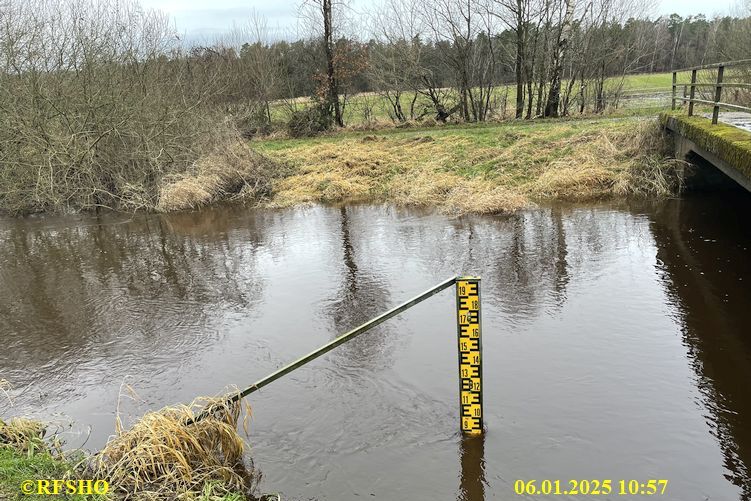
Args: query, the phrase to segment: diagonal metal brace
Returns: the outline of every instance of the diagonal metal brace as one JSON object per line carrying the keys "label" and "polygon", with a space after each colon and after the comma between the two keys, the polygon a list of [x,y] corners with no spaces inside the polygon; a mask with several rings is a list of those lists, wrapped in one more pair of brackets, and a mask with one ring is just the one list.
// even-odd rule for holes
{"label": "diagonal metal brace", "polygon": [[[228,396],[226,403],[231,404],[258,390],[276,380],[352,339],[417,304],[454,285],[458,277],[453,276],[422,293],[355,328],[338,337],[312,352],[281,368],[238,393]],[[193,418],[186,421],[186,426],[195,423],[209,416],[213,409],[209,407]]]}

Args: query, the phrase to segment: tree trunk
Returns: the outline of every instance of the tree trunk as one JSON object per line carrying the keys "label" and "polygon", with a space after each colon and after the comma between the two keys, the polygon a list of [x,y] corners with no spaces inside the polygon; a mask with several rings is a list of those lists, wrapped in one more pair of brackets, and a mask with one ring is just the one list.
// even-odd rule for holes
{"label": "tree trunk", "polygon": [[554,53],[551,83],[544,115],[546,117],[559,117],[560,88],[566,53],[572,25],[574,12],[574,0],[566,0],[566,9],[556,49]]}
{"label": "tree trunk", "polygon": [[418,97],[418,93],[416,92],[415,92],[410,104],[410,119],[415,119],[415,112],[414,114],[415,104]]}
{"label": "tree trunk", "polygon": [[528,99],[527,106],[526,119],[531,119],[532,115],[533,100],[532,95],[533,97],[533,82],[532,78],[531,71],[527,70],[527,91]]}
{"label": "tree trunk", "polygon": [[536,112],[536,116],[540,116],[542,109],[542,101],[544,90],[545,81],[544,72],[543,72],[539,80],[538,87],[537,95]]}
{"label": "tree trunk", "polygon": [[343,127],[342,111],[340,106],[339,97],[338,83],[335,75],[333,37],[332,8],[332,0],[322,0],[322,11],[324,22],[324,31],[325,53],[327,62],[328,104],[330,110],[333,107],[335,121],[338,126]]}
{"label": "tree trunk", "polygon": [[517,0],[517,10],[516,14],[517,20],[516,33],[517,37],[516,44],[516,59],[515,64],[516,86],[516,110],[515,117],[518,119],[522,118],[524,107],[524,82],[523,69],[525,32],[523,14],[523,0]]}
{"label": "tree trunk", "polygon": [[468,84],[466,80],[466,76],[462,76],[461,90],[460,94],[461,102],[461,108],[463,119],[466,123],[470,121],[470,116],[468,98],[468,92],[467,90]]}

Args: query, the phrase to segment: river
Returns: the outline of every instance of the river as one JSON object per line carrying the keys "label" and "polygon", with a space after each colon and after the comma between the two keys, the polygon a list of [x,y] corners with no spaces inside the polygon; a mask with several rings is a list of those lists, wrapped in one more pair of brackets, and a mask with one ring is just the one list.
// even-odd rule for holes
{"label": "river", "polygon": [[695,196],[651,204],[556,205],[500,217],[449,217],[433,211],[373,205],[266,210],[226,207],[173,215],[120,214],[0,218],[0,377],[12,381],[14,407],[0,401],[0,414],[35,416],[55,423],[70,447],[98,448],[113,431],[117,406],[128,422],[147,410],[221,392],[228,385],[247,385],[345,331],[456,273],[482,276],[485,438],[465,441],[458,432],[458,380],[454,294],[447,290],[251,396],[250,455],[263,475],[262,491],[283,493],[283,499],[413,499],[426,500],[547,499],[514,495],[515,480],[556,479],[669,480],[665,494],[653,498],[687,501],[751,499],[751,199],[745,194]]}

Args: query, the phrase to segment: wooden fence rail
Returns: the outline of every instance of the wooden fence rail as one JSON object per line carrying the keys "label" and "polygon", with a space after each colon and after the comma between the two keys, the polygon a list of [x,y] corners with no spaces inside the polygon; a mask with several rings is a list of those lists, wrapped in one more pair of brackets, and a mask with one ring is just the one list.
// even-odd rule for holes
{"label": "wooden fence rail", "polygon": [[[684,103],[688,102],[688,115],[692,117],[695,103],[713,105],[712,124],[717,124],[720,108],[738,111],[751,112],[751,108],[734,104],[722,102],[722,93],[724,88],[738,88],[751,89],[751,83],[731,83],[723,81],[726,67],[739,67],[746,66],[751,67],[751,59],[732,61],[699,66],[672,71],[672,109],[675,110],[677,101]],[[716,70],[716,82],[710,83],[697,82],[697,72],[702,70]],[[715,87],[714,100],[701,99],[696,97],[696,91],[698,87]],[[678,73],[683,73],[691,71],[691,81],[687,84],[678,84],[677,79]],[[676,97],[678,85],[683,85],[683,98]]]}

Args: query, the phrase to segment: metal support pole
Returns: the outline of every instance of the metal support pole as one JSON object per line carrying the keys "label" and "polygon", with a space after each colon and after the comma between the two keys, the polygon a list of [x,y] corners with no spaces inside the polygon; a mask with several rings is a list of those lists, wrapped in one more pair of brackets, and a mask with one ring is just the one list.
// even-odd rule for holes
{"label": "metal support pole", "polygon": [[671,109],[674,110],[676,109],[676,102],[677,80],[677,72],[674,71],[672,74],[672,105]]}
{"label": "metal support pole", "polygon": [[482,368],[481,359],[481,320],[480,309],[481,301],[479,277],[461,277],[456,280],[457,314],[459,353],[461,429],[465,435],[477,435],[483,433]]}
{"label": "metal support pole", "polygon": [[[426,291],[340,336],[323,346],[274,372],[245,389],[228,397],[225,402],[232,403],[237,401],[317,358],[346,342],[367,331],[413,306],[452,286],[456,283],[457,277],[451,277]],[[211,414],[212,408],[204,410],[196,417],[185,422],[189,425],[201,420]]]}
{"label": "metal support pole", "polygon": [[694,103],[695,93],[695,87],[697,75],[697,69],[692,70],[690,92],[689,107],[688,112],[688,116],[692,116],[693,114]]}
{"label": "metal support pole", "polygon": [[715,95],[715,104],[713,108],[712,124],[717,124],[719,115],[719,103],[721,102],[722,92],[722,87],[724,72],[724,66],[718,66],[717,83]]}

